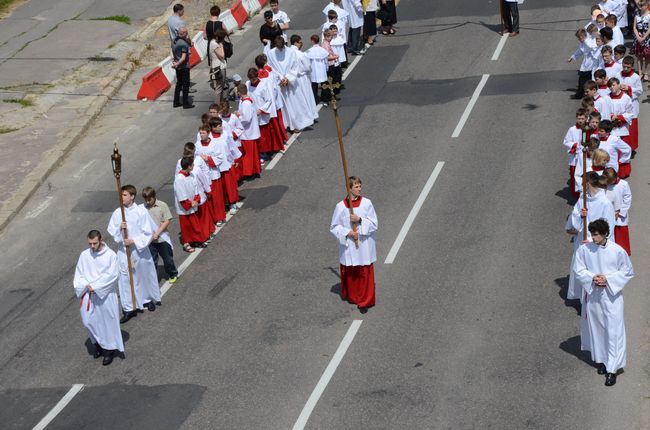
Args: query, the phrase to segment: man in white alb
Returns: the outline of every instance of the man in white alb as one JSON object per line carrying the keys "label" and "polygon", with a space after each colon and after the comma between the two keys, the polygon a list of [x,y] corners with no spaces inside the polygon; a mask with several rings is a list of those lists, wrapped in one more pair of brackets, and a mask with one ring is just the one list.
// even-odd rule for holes
{"label": "man in white alb", "polygon": [[118,274],[117,255],[102,240],[101,233],[97,230],[91,230],[87,236],[88,248],[81,253],[77,263],[73,282],[76,295],[80,300],[80,312],[82,321],[88,332],[90,341],[95,345],[94,358],[98,358],[103,355],[103,365],[110,365],[115,354],[124,352],[124,346],[119,324],[119,305],[117,292]]}

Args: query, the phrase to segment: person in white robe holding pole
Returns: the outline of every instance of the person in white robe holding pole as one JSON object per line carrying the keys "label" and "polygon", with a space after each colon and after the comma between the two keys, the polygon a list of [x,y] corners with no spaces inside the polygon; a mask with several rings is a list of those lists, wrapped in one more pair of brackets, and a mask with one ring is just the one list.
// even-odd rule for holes
{"label": "person in white robe holding pole", "polygon": [[[136,316],[138,311],[142,311],[145,305],[149,311],[155,311],[156,304],[160,304],[161,296],[155,266],[148,246],[152,239],[156,226],[145,207],[134,202],[138,190],[132,185],[125,185],[121,187],[123,204],[125,209],[126,222],[122,222],[119,208],[113,212],[107,230],[118,246],[119,288],[121,301],[124,314],[120,322],[125,323],[130,319]],[[130,252],[133,268],[133,276],[136,299],[136,303],[132,304],[125,245],[129,245]],[[124,239],[123,230],[128,231],[128,239]]]}
{"label": "person in white robe holding pole", "polygon": [[[338,241],[341,283],[341,297],[356,305],[363,312],[375,305],[375,289],[374,264],[376,260],[375,233],[378,228],[378,219],[372,202],[361,195],[362,182],[358,177],[350,176],[348,181],[351,197],[353,212],[351,212],[347,197],[337,204],[334,211],[330,227],[330,231]],[[352,227],[352,223],[356,223],[356,229]],[[358,245],[354,242],[358,241]]]}
{"label": "person in white robe holding pole", "polygon": [[274,48],[269,51],[267,55],[269,64],[272,68],[279,76],[280,95],[282,99],[284,115],[283,114],[284,124],[293,132],[299,132],[305,128],[313,125],[314,121],[315,105],[312,110],[305,97],[301,96],[299,85],[299,77],[302,67],[295,50],[291,48],[286,48],[282,37],[277,36],[274,41]]}
{"label": "person in white robe holding pole", "polygon": [[101,234],[98,230],[91,230],[87,236],[88,248],[80,254],[76,267],[73,283],[76,295],[80,300],[80,312],[82,321],[88,332],[90,341],[95,345],[94,358],[104,357],[102,365],[110,365],[115,354],[124,352],[124,346],[119,324],[119,305],[117,291],[117,286],[119,273],[116,253],[103,242]]}
{"label": "person in white robe holding pole", "polygon": [[577,281],[584,292],[583,315],[581,319],[581,349],[591,352],[592,360],[598,365],[598,374],[605,375],[605,386],[613,386],[616,382],[617,373],[626,366],[626,337],[624,321],[624,303],[622,290],[634,276],[632,264],[625,250],[608,237],[611,228],[607,221],[600,219],[590,223],[588,227],[593,242],[582,245],[576,253],[576,270]]}

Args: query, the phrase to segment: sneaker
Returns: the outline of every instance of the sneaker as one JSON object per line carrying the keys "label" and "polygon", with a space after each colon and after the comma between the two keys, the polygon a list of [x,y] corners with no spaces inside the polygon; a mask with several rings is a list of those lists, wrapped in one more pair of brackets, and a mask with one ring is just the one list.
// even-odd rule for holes
{"label": "sneaker", "polygon": [[238,212],[238,208],[237,207],[233,205],[230,210],[229,213],[232,215],[236,214]]}
{"label": "sneaker", "polygon": [[218,221],[216,224],[217,227],[221,227],[225,224],[224,221]]}
{"label": "sneaker", "polygon": [[176,283],[177,279],[176,275],[175,277],[170,277],[168,280],[169,283],[172,284]]}

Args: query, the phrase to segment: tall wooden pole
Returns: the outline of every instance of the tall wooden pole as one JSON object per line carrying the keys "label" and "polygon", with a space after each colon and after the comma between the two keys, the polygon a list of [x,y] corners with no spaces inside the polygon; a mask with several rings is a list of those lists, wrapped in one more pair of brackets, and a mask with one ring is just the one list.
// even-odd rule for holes
{"label": "tall wooden pole", "polygon": [[[582,145],[582,185],[582,190],[583,208],[587,209],[587,179],[586,175],[587,163],[587,144],[586,140],[587,130],[587,124],[583,128],[581,135]],[[583,241],[587,241],[587,217],[583,217]]]}
{"label": "tall wooden pole", "polygon": [[[121,181],[120,179],[121,175],[121,155],[118,150],[116,142],[115,144],[113,154],[111,155],[111,159],[113,171],[116,181],[116,186],[121,214],[122,223],[126,222],[124,206],[122,198]],[[126,251],[127,262],[131,293],[132,305],[132,311],[136,311],[137,307],[134,284],[132,264],[129,245],[124,244]],[[128,240],[128,229],[123,229],[123,240]]]}
{"label": "tall wooden pole", "polygon": [[[343,167],[343,171],[345,183],[347,200],[350,214],[354,214],[353,204],[351,191],[349,183],[349,178],[347,166],[347,161],[345,153],[341,124],[340,123],[340,117],[338,111],[337,100],[333,90],[340,87],[339,83],[334,84],[332,78],[330,77],[327,84],[322,85],[322,88],[330,91],[332,99],[330,104],[334,113],[339,145],[341,159]],[[357,233],[357,223],[351,222],[353,232]],[[359,249],[359,240],[358,238],[354,240],[356,248]]]}

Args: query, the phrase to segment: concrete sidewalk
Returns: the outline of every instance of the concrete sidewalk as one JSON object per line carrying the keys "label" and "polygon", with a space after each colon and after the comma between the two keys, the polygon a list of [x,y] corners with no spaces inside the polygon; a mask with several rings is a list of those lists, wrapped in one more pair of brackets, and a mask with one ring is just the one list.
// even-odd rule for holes
{"label": "concrete sidewalk", "polygon": [[[93,121],[136,68],[148,69],[169,54],[166,20],[172,14],[170,0],[118,0],[109,2],[97,0],[64,1],[29,0],[0,21],[0,171],[4,184],[0,194],[0,231],[5,227],[68,152],[92,126]],[[198,0],[186,5],[185,19],[193,33],[201,27],[209,15],[209,7],[214,4],[227,7],[231,0]]]}

